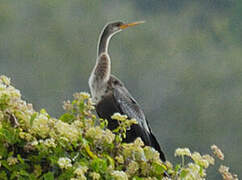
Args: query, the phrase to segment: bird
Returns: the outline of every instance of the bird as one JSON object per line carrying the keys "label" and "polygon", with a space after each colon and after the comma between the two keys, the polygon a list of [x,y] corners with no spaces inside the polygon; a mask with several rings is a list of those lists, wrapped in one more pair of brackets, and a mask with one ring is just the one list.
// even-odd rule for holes
{"label": "bird", "polygon": [[122,81],[120,80],[111,73],[111,61],[110,57],[108,53],[109,42],[112,36],[121,31],[129,27],[144,23],[144,21],[138,21],[130,23],[124,23],[120,21],[116,21],[107,24],[103,29],[100,35],[98,44],[97,49],[97,56],[96,63],[92,71],[88,81],[89,86],[93,102],[95,105],[97,114],[100,118],[107,119],[108,123],[107,128],[113,130],[119,126],[118,121],[111,118],[112,115],[117,112],[124,115],[127,115],[129,119],[133,118],[137,120],[138,124],[133,124],[126,132],[126,138],[122,141],[128,143],[133,142],[136,138],[140,137],[145,145],[153,147],[160,154],[160,158],[164,163],[166,160],[165,156],[156,138],[153,133],[149,124],[145,117],[144,113],[140,106],[127,89]]}

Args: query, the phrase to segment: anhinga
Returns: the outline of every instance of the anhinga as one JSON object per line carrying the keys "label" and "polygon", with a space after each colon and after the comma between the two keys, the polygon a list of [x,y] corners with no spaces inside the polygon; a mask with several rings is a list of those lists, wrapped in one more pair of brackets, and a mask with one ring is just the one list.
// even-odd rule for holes
{"label": "anhinga", "polygon": [[151,146],[160,153],[160,157],[162,161],[165,161],[165,157],[155,137],[152,132],[143,112],[138,104],[125,87],[123,83],[116,77],[111,74],[111,62],[110,58],[108,54],[108,47],[110,38],[115,34],[121,31],[126,28],[143,23],[142,21],[126,24],[119,22],[115,22],[107,24],[104,28],[101,34],[99,39],[97,59],[96,64],[93,70],[89,79],[89,85],[92,97],[96,107],[97,114],[102,118],[108,120],[108,128],[111,130],[115,129],[118,125],[118,121],[111,119],[111,117],[115,112],[119,112],[121,114],[126,114],[130,118],[135,118],[139,124],[132,125],[130,129],[126,133],[126,137],[123,141],[128,143],[134,141],[137,137],[141,137],[145,145]]}

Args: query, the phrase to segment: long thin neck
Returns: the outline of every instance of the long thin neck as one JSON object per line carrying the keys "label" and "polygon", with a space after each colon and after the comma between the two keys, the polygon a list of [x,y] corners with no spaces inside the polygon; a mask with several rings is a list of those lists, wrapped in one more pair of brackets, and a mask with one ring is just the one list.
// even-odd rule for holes
{"label": "long thin neck", "polygon": [[110,76],[111,70],[111,61],[107,51],[108,51],[108,47],[109,41],[112,35],[113,34],[110,34],[106,28],[105,28],[101,34],[100,39],[99,37],[98,52],[96,63],[89,79],[89,83],[91,90],[94,86],[99,87],[94,89],[96,90],[94,91],[99,91],[98,90],[102,84],[107,82]]}
{"label": "long thin neck", "polygon": [[108,53],[108,49],[109,41],[112,35],[113,34],[107,33],[109,32],[105,29],[104,29],[100,37],[98,47],[98,56],[103,53]]}

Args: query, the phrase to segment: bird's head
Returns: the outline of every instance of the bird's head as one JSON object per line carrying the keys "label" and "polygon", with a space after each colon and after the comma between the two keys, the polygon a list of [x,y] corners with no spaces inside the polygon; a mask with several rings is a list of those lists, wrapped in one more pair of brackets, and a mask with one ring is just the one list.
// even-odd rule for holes
{"label": "bird's head", "polygon": [[120,21],[116,21],[118,22],[113,22],[106,25],[104,29],[104,32],[105,30],[107,34],[112,35],[118,32],[122,31],[122,30],[127,28],[130,27],[140,24],[144,23],[144,21],[138,21],[130,23],[126,23],[126,24]]}
{"label": "bird's head", "polygon": [[113,35],[129,27],[131,27],[145,22],[143,21],[138,21],[131,23],[126,23],[126,24],[120,21],[115,21],[117,22],[112,22],[107,24],[104,28],[100,35],[99,39],[98,48],[98,56],[102,53],[106,52],[107,53],[109,41]]}

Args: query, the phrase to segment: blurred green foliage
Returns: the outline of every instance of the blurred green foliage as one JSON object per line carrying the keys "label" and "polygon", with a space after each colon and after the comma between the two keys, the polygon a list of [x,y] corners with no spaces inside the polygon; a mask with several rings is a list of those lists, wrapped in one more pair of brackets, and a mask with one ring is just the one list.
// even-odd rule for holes
{"label": "blurred green foliage", "polygon": [[[242,172],[241,166],[242,136],[242,63],[241,59],[242,37],[242,2],[233,0],[200,0],[196,1],[188,0],[138,0],[130,1],[126,0],[118,1],[97,0],[85,1],[72,0],[68,1],[46,0],[41,1],[21,0],[1,0],[0,7],[0,73],[8,75],[13,79],[13,83],[23,91],[24,98],[34,103],[37,109],[44,107],[48,109],[51,115],[58,117],[62,112],[60,104],[65,99],[69,99],[74,92],[82,90],[88,91],[87,80],[96,58],[96,48],[98,36],[103,26],[109,21],[118,20],[129,22],[136,20],[146,20],[147,24],[126,30],[113,38],[110,49],[113,73],[120,78],[142,106],[153,130],[169,159],[172,161],[174,149],[179,146],[187,146],[205,153],[208,146],[215,143],[224,149],[226,156],[225,162],[231,166],[235,172]],[[212,179],[220,178],[212,175]]]}

